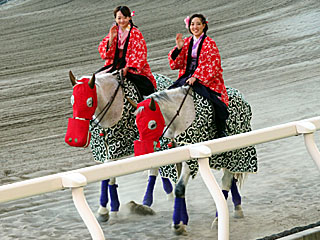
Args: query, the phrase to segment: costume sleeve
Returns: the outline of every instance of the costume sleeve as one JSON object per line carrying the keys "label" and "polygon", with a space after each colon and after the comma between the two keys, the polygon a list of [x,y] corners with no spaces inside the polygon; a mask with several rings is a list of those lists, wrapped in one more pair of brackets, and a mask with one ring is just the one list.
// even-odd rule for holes
{"label": "costume sleeve", "polygon": [[111,48],[108,48],[109,34],[100,42],[98,49],[98,50],[100,54],[101,58],[105,60],[111,58],[109,59],[113,59],[114,57],[117,42],[117,38],[116,37],[114,38],[112,43],[110,47]]}
{"label": "costume sleeve", "polygon": [[128,67],[135,70],[137,70],[133,72],[140,75],[143,68],[144,68],[147,63],[147,48],[146,43],[140,31],[136,29],[133,29],[131,33],[126,56],[126,67]]}
{"label": "costume sleeve", "polygon": [[169,52],[168,57],[170,67],[172,70],[179,69],[184,69],[186,64],[186,60],[188,51],[188,42],[185,38],[184,40],[185,42],[183,47],[182,48],[179,53],[176,51],[180,51],[177,48],[177,46],[175,47]]}
{"label": "costume sleeve", "polygon": [[197,68],[192,76],[198,79],[202,82],[207,82],[209,78],[210,79],[214,78],[216,75],[222,71],[221,64],[221,60],[219,52],[217,47],[214,41],[212,39],[211,41],[207,41],[207,43],[203,45],[199,58],[199,60]]}
{"label": "costume sleeve", "polygon": [[172,60],[175,60],[177,58],[181,51],[181,48],[180,50],[177,48],[175,48],[172,53],[171,56]]}

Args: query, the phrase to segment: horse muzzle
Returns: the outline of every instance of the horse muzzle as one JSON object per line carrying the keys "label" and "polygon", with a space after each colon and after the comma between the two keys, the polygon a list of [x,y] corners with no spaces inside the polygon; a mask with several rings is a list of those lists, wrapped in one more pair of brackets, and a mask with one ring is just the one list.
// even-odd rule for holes
{"label": "horse muzzle", "polygon": [[68,123],[67,131],[65,137],[65,142],[69,145],[75,147],[81,147],[85,148],[89,145],[91,137],[91,133],[89,132],[89,128],[90,120],[75,118],[69,118]]}

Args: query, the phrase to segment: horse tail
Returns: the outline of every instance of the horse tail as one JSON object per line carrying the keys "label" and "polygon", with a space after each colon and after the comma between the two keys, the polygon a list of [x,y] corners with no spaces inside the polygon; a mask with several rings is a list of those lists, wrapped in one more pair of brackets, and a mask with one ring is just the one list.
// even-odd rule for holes
{"label": "horse tail", "polygon": [[247,179],[248,173],[234,173],[234,178],[237,179],[237,182],[240,189],[241,189],[243,185],[245,180]]}

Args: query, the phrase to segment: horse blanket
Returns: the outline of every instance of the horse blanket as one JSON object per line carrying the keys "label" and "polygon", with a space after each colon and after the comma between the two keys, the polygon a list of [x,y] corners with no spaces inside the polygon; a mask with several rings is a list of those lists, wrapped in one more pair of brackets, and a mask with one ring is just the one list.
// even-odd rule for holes
{"label": "horse blanket", "polygon": [[[136,109],[129,103],[126,97],[130,98],[136,102],[138,102],[138,95],[137,90],[133,83],[129,81],[124,81],[124,86],[121,88],[124,92],[124,106],[123,115],[119,122],[115,125],[107,129],[103,129],[100,125],[96,125],[94,121],[91,121],[89,129],[91,133],[91,138],[90,145],[94,160],[99,163],[103,163],[107,160],[113,160],[125,157],[134,154],[134,141],[139,139],[139,135],[138,130],[135,124],[135,117],[134,113]],[[160,74],[153,74],[156,80],[157,84],[157,90],[160,91],[167,89],[173,83],[171,79],[167,77]]]}
{"label": "horse blanket", "polygon": [[[102,163],[108,160],[113,160],[134,154],[134,141],[140,138],[135,124],[134,107],[124,98],[124,114],[118,123],[114,126],[110,128],[104,129],[99,126],[95,126],[93,120],[90,125],[91,137],[90,145],[93,155],[95,161]],[[200,142],[214,139],[216,132],[216,128],[212,118],[207,116],[214,114],[212,106],[208,101],[198,94],[193,91],[193,96],[196,114],[196,118],[188,128],[175,139],[178,146]],[[254,146],[243,148],[214,155],[208,160],[211,168],[218,170],[225,168],[234,173],[254,173],[258,171],[257,160],[257,154]],[[229,117],[227,120],[227,134],[232,135],[251,131],[250,121],[252,116],[251,107],[239,91],[231,87],[227,87],[227,91],[229,98],[229,107],[228,105]],[[174,164],[161,167],[159,171],[162,177],[169,178],[176,183],[178,179],[178,172]],[[125,96],[129,97],[137,102],[138,98],[135,86],[129,81],[125,81],[123,89]],[[166,89],[172,84],[172,80],[160,74],[154,74],[158,87],[158,91]],[[195,177],[198,171],[198,161],[197,163],[197,159],[186,161],[191,170],[191,176]],[[163,138],[161,141],[161,150],[168,149],[168,144],[172,139]]]}
{"label": "horse blanket", "polygon": [[[187,144],[191,144],[210,140],[214,139],[217,133],[215,125],[213,122],[214,117],[207,117],[213,115],[214,110],[211,104],[204,98],[195,92],[193,90],[193,96],[196,114],[196,118],[190,126],[185,131],[175,138],[177,146],[183,146]],[[254,146],[247,147],[214,155],[209,158],[209,163],[211,168],[218,170],[225,168],[234,173],[254,173],[258,171],[257,160],[257,154]],[[228,110],[230,115],[227,121],[227,131],[228,136],[251,131],[250,121],[252,116],[251,107],[239,91],[233,88],[227,87],[227,91],[229,98],[229,103]],[[175,165],[168,165],[161,168],[160,172],[163,177],[168,177],[177,183],[177,171]],[[197,159],[186,161],[191,171],[191,176],[195,177],[199,168]],[[162,144],[163,148],[165,148],[167,144]]]}

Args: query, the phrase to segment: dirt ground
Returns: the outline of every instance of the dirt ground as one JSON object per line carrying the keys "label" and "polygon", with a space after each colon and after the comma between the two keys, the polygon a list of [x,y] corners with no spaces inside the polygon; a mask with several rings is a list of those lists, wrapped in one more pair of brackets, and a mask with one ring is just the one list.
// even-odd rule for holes
{"label": "dirt ground", "polygon": [[[91,74],[103,65],[97,50],[98,44],[107,33],[113,21],[113,8],[124,3],[123,1],[85,1],[59,0],[51,1],[29,0],[12,0],[0,6],[0,152],[0,185],[94,165],[90,149],[71,148],[63,142],[68,118],[72,116],[70,101],[72,90],[68,75],[70,69],[78,76]],[[167,54],[175,44],[175,34],[179,32],[188,35],[183,21],[186,16],[201,12],[207,16],[209,28],[208,35],[215,39],[223,61],[224,77],[226,85],[239,89],[251,105],[253,113],[252,128],[258,129],[320,115],[320,4],[319,0],[295,1],[284,0],[196,1],[192,0],[176,1],[171,0],[153,1],[125,1],[125,4],[137,13],[133,20],[143,34],[147,43],[149,63],[153,72],[165,75],[173,79],[177,78],[177,72],[169,69]],[[228,201],[230,213],[230,239],[242,240],[255,239],[296,227],[320,221],[320,189],[319,184],[320,174],[305,148],[302,135],[282,140],[258,145],[259,173],[249,176],[241,192],[243,197],[244,219],[232,219],[232,201]],[[72,203],[71,191],[67,190],[0,204],[0,239],[90,239],[89,233]],[[188,228],[189,236],[177,237],[170,231],[173,203],[167,201],[159,183],[156,188],[154,208],[156,216],[144,217],[128,215],[125,210],[119,212],[119,218],[102,225],[106,238],[111,239],[217,239],[217,229],[209,229],[216,210],[214,203],[199,174],[187,187],[187,200],[190,221]],[[130,200],[141,202],[146,183],[147,176],[139,173],[118,178],[120,200],[123,205]],[[85,192],[89,204],[95,212],[99,203],[99,183],[87,185]],[[221,172],[214,171],[214,175],[220,182]],[[315,133],[315,138],[319,147],[319,133]]]}

